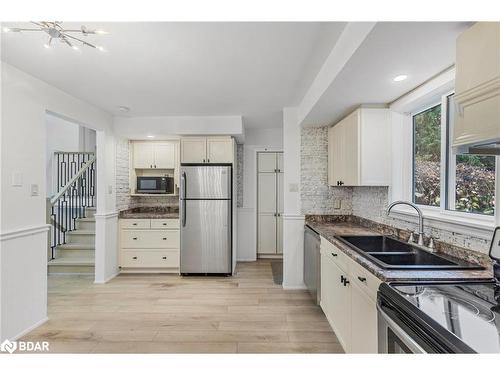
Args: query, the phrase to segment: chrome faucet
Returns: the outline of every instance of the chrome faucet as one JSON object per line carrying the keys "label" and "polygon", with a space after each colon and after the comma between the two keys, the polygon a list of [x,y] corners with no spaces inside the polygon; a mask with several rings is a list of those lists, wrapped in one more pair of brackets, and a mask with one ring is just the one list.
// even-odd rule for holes
{"label": "chrome faucet", "polygon": [[[393,201],[388,207],[387,212],[388,217],[389,215],[391,210],[394,206],[399,205],[407,205],[413,208],[417,211],[419,219],[418,241],[418,245],[424,246],[423,239],[424,232],[423,227],[423,214],[420,208],[414,204],[410,202],[406,201]],[[411,234],[409,241],[409,242],[413,242],[413,234]],[[432,240],[431,238],[431,243],[433,243]]]}

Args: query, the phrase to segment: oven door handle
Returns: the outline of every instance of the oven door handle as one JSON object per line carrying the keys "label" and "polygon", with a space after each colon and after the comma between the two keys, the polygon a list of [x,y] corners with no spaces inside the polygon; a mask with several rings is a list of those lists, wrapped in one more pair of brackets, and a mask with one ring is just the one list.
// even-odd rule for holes
{"label": "oven door handle", "polygon": [[[380,304],[380,300],[377,303],[377,309],[379,314],[379,318],[383,319],[388,328],[390,328],[399,338],[413,353],[418,354],[423,354],[427,353],[414,339],[410,337],[408,333],[407,333],[395,322],[389,316],[386,312],[384,312]],[[387,335],[387,332],[381,332],[377,333]]]}

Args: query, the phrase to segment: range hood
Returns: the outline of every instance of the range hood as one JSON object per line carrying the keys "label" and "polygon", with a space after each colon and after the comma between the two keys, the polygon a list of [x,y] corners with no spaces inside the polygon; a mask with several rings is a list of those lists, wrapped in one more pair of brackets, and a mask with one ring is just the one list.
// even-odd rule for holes
{"label": "range hood", "polygon": [[453,138],[453,147],[460,153],[491,155],[500,155],[500,22],[478,22],[461,34],[457,40],[456,59],[455,99],[456,111]]}

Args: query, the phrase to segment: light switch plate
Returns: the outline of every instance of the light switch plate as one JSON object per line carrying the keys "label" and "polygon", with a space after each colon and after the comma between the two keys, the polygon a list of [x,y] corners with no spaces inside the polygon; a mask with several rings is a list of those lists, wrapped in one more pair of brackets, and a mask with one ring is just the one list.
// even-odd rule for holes
{"label": "light switch plate", "polygon": [[31,184],[30,188],[31,196],[38,196],[39,194],[39,188],[38,184]]}

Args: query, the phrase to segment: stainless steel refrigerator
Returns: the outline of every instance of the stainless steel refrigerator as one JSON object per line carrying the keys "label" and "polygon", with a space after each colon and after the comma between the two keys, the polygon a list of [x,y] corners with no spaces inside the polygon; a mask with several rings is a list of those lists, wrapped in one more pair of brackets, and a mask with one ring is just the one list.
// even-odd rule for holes
{"label": "stainless steel refrigerator", "polygon": [[232,274],[232,166],[223,164],[215,165],[206,165],[182,164],[180,171],[181,180],[180,197],[181,240],[180,263],[180,274]]}

